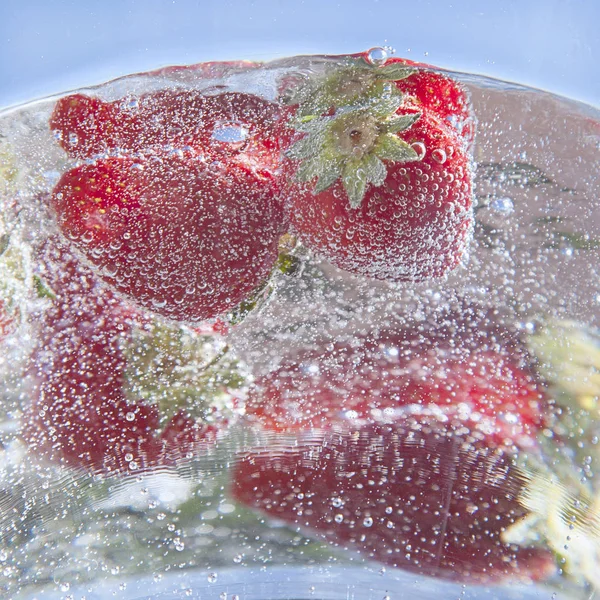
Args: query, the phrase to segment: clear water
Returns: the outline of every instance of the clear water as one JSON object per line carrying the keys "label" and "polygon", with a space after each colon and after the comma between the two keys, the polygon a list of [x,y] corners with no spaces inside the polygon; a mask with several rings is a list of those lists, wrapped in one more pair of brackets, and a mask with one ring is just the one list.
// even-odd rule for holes
{"label": "clear water", "polygon": [[[386,411],[355,422],[348,431],[272,432],[229,399],[219,405],[229,420],[213,444],[166,466],[116,475],[56,464],[29,451],[21,436],[24,425],[31,420],[31,401],[22,374],[36,339],[36,318],[44,300],[28,296],[36,246],[54,230],[38,199],[49,192],[69,163],[47,128],[55,97],[0,113],[0,187],[5,231],[11,231],[11,247],[2,256],[5,285],[23,304],[23,323],[4,341],[0,364],[4,382],[0,426],[3,459],[0,468],[0,589],[6,598],[298,598],[592,598],[600,581],[600,520],[597,477],[600,387],[600,207],[600,112],[592,107],[534,89],[452,72],[469,90],[478,124],[474,150],[476,192],[475,227],[467,260],[445,280],[416,284],[389,284],[350,276],[300,249],[296,258],[303,267],[274,281],[275,290],[223,338],[210,339],[203,351],[213,358],[226,343],[244,379],[236,393],[243,398],[249,382],[272,372],[306,348],[331,347],[339,340],[360,346],[365,336],[380,328],[439,332],[429,352],[452,352],[453,342],[469,330],[486,332],[485,347],[469,347],[474,354],[513,342],[502,337],[504,328],[513,330],[543,384],[554,421],[538,434],[538,445],[509,452],[464,444],[464,434],[450,426],[433,445],[423,428],[410,426],[416,415]],[[92,90],[107,101],[173,84],[210,88],[219,83],[274,99],[279,79],[298,69],[292,58],[224,79],[176,82],[153,76],[124,78]],[[497,572],[513,573],[487,581],[467,576],[480,553],[500,562]],[[258,465],[262,469],[254,499],[231,489]],[[446,553],[465,522],[455,564]],[[357,488],[338,482],[358,471],[363,480]],[[240,132],[224,129],[221,141],[237,143]],[[555,571],[535,583],[535,575],[547,570],[551,561]],[[428,497],[434,485],[449,495]],[[427,530],[427,512],[435,514],[431,531]],[[527,553],[545,555],[538,565]],[[450,452],[454,467],[443,467]],[[413,471],[401,458],[415,460]]]}

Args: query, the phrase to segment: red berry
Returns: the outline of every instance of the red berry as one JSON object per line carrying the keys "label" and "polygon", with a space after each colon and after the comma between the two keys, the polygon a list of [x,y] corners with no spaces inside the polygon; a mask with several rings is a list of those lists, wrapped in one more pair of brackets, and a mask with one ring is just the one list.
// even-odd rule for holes
{"label": "red berry", "polygon": [[283,214],[269,179],[233,164],[208,164],[196,159],[171,155],[141,161],[125,158],[111,158],[78,167],[64,174],[54,190],[51,200],[61,230],[97,269],[99,276],[114,288],[144,307],[173,319],[194,321],[210,319],[236,306],[267,278],[277,257],[277,242],[283,231]]}
{"label": "red berry", "polygon": [[[424,111],[413,125],[395,135],[415,155],[405,160],[383,160],[371,155],[370,160],[383,164],[383,175],[377,185],[364,182],[368,178],[367,167],[357,166],[358,171],[362,170],[363,197],[353,203],[343,176],[324,191],[314,191],[312,186],[294,186],[289,190],[288,210],[291,227],[305,245],[339,268],[355,274],[388,281],[418,281],[444,275],[459,265],[468,245],[472,221],[472,177],[469,159],[456,135],[429,112]],[[333,145],[351,158],[353,153],[363,156],[360,160],[366,163],[371,146],[376,153],[379,125],[367,114],[355,120],[350,119],[339,128],[331,126]],[[292,169],[297,172],[304,167],[293,161]],[[412,113],[400,109],[399,115],[407,117]]]}
{"label": "red berry", "polygon": [[209,96],[195,89],[164,89],[136,96],[128,96],[110,103],[80,94],[63,97],[56,103],[49,125],[65,151],[74,158],[94,158],[105,153],[134,154],[160,154],[179,151],[192,151],[197,154],[211,156],[216,152],[221,159],[237,160],[257,169],[275,171],[279,165],[279,151],[284,143],[282,124],[287,116],[286,110],[273,103],[254,95],[235,92],[226,92]]}
{"label": "red berry", "polygon": [[[409,328],[390,329],[359,336],[323,342],[317,346],[302,348],[285,358],[275,371],[257,378],[247,403],[246,413],[269,429],[283,431],[352,427],[373,420],[388,420],[417,411],[460,420],[473,434],[485,437],[489,444],[524,447],[535,445],[535,438],[546,421],[547,401],[540,385],[525,364],[523,351],[513,344],[496,342],[498,335],[509,335],[501,329],[488,333],[453,333],[438,323],[417,329]],[[482,328],[488,325],[478,322]]]}

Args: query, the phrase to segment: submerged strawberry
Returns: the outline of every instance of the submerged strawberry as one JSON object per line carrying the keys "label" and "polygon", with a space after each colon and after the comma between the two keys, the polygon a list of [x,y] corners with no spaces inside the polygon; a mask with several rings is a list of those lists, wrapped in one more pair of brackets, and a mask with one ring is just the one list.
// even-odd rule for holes
{"label": "submerged strawberry", "polygon": [[420,413],[414,413],[388,424],[370,424],[339,433],[325,433],[322,438],[299,439],[297,445],[282,452],[281,445],[253,450],[243,456],[235,467],[231,488],[234,499],[315,538],[325,540],[338,547],[359,552],[365,559],[423,574],[462,582],[475,583],[544,579],[556,571],[552,553],[541,548],[520,546],[502,541],[502,533],[527,513],[517,498],[524,484],[511,455],[489,446],[486,439],[475,441],[465,434],[462,422]]}
{"label": "submerged strawberry", "polygon": [[208,95],[197,90],[176,88],[159,90],[136,96],[129,96],[109,103],[83,94],[75,94],[62,98],[57,102],[50,120],[50,128],[65,151],[74,158],[87,159],[108,153],[153,155],[174,152],[189,152],[214,158],[226,156],[234,160],[239,156],[240,161],[253,164],[258,168],[276,170],[279,162],[279,151],[284,143],[282,124],[287,115],[286,109],[252,94],[230,92]]}
{"label": "submerged strawberry", "polygon": [[[308,157],[297,167],[296,178],[310,181],[309,185],[293,185],[288,198],[288,217],[293,230],[304,244],[338,267],[354,274],[390,281],[418,281],[443,275],[460,264],[468,244],[472,223],[472,178],[469,160],[456,136],[432,115],[407,112],[391,120],[389,128],[408,127],[399,133],[380,133],[381,123],[372,117],[369,109],[363,113],[344,115],[323,126],[328,139],[322,153],[333,157]],[[300,158],[304,149],[314,144],[310,133],[288,152],[291,159]],[[315,121],[310,121],[304,128],[310,129]]]}
{"label": "submerged strawberry", "polygon": [[278,239],[283,232],[283,212],[274,194],[271,180],[234,164],[207,164],[192,157],[170,155],[154,159],[110,158],[81,166],[65,173],[55,187],[51,200],[61,230],[98,270],[98,275],[114,288],[142,306],[172,319],[190,321],[210,319],[235,307],[267,278],[276,260]]}
{"label": "submerged strawberry", "polygon": [[[176,381],[176,369],[192,369],[193,363],[171,363],[169,385],[161,386],[154,395],[140,395],[140,390],[151,389],[147,381],[156,382],[161,375],[154,360],[152,369],[140,369],[138,352],[131,350],[138,333],[149,332],[150,321],[126,305],[100,284],[89,270],[79,265],[68,252],[47,246],[44,257],[60,261],[59,266],[50,266],[44,277],[53,295],[50,305],[41,315],[37,327],[37,344],[32,354],[28,371],[30,404],[22,434],[33,454],[46,460],[105,473],[126,473],[136,470],[171,464],[214,443],[219,425],[219,417],[205,410],[198,417],[193,404],[179,403],[180,390]],[[155,345],[145,346],[144,355],[166,349]],[[196,380],[198,394],[202,377]]]}
{"label": "submerged strawberry", "polygon": [[427,105],[421,104],[417,112],[414,102],[400,91],[415,74],[415,69],[399,64],[374,65],[355,57],[344,61],[332,72],[300,88],[289,102],[296,103],[297,116],[294,125],[299,137],[286,153],[290,161],[288,168],[297,183],[290,186],[287,199],[290,225],[303,243],[337,267],[355,274],[390,281],[419,281],[444,275],[460,264],[466,250],[472,225],[472,176],[469,156],[458,133]]}

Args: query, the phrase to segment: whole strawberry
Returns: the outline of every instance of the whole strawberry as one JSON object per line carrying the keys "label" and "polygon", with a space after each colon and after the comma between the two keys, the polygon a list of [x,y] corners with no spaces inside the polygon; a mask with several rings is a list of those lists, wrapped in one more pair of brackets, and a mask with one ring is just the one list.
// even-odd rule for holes
{"label": "whole strawberry", "polygon": [[390,281],[419,281],[444,275],[460,264],[468,245],[472,223],[472,174],[469,154],[457,131],[424,103],[418,105],[400,92],[401,87],[413,77],[414,69],[395,63],[383,66],[369,65],[363,59],[355,58],[299,96],[295,126],[299,138],[286,153],[290,161],[288,169],[296,183],[288,188],[287,209],[292,229],[304,244],[338,267],[354,274]]}
{"label": "whole strawberry", "polygon": [[61,145],[70,156],[94,161],[67,171],[55,187],[50,202],[60,230],[97,269],[99,277],[139,305],[174,320],[191,321],[209,320],[234,308],[266,282],[277,258],[279,237],[285,232],[278,180],[280,135],[282,129],[281,110],[274,104],[249,94],[229,93],[206,96],[195,90],[168,89],[109,103],[77,93],[58,101],[50,125]]}
{"label": "whole strawberry", "polygon": [[235,164],[213,165],[191,158],[168,155],[156,160],[135,160],[128,158],[108,158],[75,168],[64,174],[54,189],[51,202],[61,231],[98,271],[98,275],[115,289],[141,306],[175,320],[199,321],[213,318],[235,307],[267,279],[277,258],[279,237],[283,232],[283,212],[268,181]]}

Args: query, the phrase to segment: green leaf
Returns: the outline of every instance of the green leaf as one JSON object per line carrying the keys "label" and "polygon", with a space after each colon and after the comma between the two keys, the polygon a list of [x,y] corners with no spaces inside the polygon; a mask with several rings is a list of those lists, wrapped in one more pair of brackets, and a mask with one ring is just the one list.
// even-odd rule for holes
{"label": "green leaf", "polygon": [[371,154],[366,157],[365,158],[362,163],[367,181],[378,187],[384,184],[387,174],[387,169],[383,162],[376,156]]}
{"label": "green leaf", "polygon": [[319,133],[317,134],[310,134],[302,138],[293,144],[285,153],[287,157],[292,159],[301,160],[318,154],[324,142],[324,133]]}
{"label": "green leaf", "polygon": [[420,117],[422,113],[415,113],[413,114],[408,114],[396,117],[393,118],[386,122],[385,129],[387,133],[397,133],[409,129]]}
{"label": "green leaf", "polygon": [[0,257],[6,251],[9,245],[10,241],[10,233],[6,233],[0,236]]}
{"label": "green leaf", "polygon": [[313,97],[300,105],[297,112],[297,117],[315,116],[319,116],[328,110],[331,106],[335,104],[334,100],[329,95],[322,92],[316,92]]}
{"label": "green leaf", "polygon": [[417,152],[408,144],[403,140],[393,134],[385,134],[380,137],[375,147],[375,154],[381,159],[403,162],[415,161],[419,159]]}
{"label": "green leaf", "polygon": [[295,174],[295,179],[300,182],[307,182],[321,175],[323,171],[323,165],[319,158],[308,158],[300,164]]}
{"label": "green leaf", "polygon": [[337,181],[341,175],[342,170],[340,163],[331,160],[320,175],[314,190],[314,194],[319,193],[327,189]]}
{"label": "green leaf", "polygon": [[385,118],[395,114],[398,109],[402,106],[403,100],[403,96],[394,94],[389,96],[376,98],[377,100],[369,111],[373,116],[380,118]]}
{"label": "green leaf", "polygon": [[390,81],[398,81],[407,78],[417,71],[414,67],[409,67],[400,63],[395,63],[379,68],[377,68],[375,72],[378,79],[384,79]]}
{"label": "green leaf", "polygon": [[308,133],[318,133],[326,129],[332,117],[320,117],[311,115],[301,119],[296,122],[291,123],[291,127],[297,131]]}
{"label": "green leaf", "polygon": [[362,161],[349,161],[344,168],[342,179],[344,187],[349,199],[351,208],[358,208],[361,204],[365,194],[366,190],[367,181],[365,173],[362,167]]}

